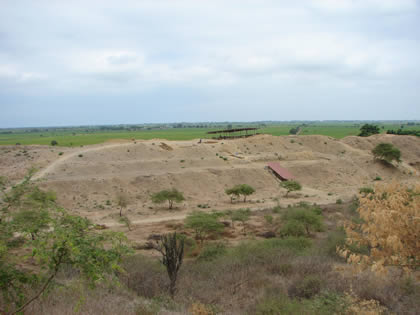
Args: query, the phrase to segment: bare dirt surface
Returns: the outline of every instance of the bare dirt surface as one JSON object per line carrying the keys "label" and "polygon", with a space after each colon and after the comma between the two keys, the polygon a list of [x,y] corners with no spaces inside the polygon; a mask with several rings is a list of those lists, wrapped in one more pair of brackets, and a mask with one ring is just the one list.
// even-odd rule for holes
{"label": "bare dirt surface", "polygon": [[[379,135],[366,138],[350,137],[339,140],[324,136],[281,136],[260,135],[245,139],[213,141],[166,141],[160,140],[114,141],[99,145],[71,148],[40,146],[9,146],[0,148],[0,175],[10,177],[13,183],[21,179],[29,167],[36,166],[39,170],[33,179],[39,181],[40,186],[57,192],[59,203],[74,212],[113,229],[127,229],[118,222],[119,209],[116,204],[116,196],[122,192],[129,198],[129,206],[122,211],[133,222],[133,231],[128,233],[131,240],[145,239],[149,233],[163,232],[171,222],[183,220],[187,214],[195,210],[206,211],[245,208],[260,210],[278,205],[285,206],[301,201],[320,204],[334,203],[338,198],[348,202],[360,187],[393,180],[412,182],[419,180],[420,166],[420,139],[413,136]],[[284,198],[285,190],[279,187],[280,181],[264,167],[271,161],[276,161],[289,170],[304,187],[299,193],[291,193],[289,198]],[[391,142],[401,150],[403,162],[397,166],[388,166],[374,160],[370,150],[379,142]],[[150,194],[169,188],[176,188],[184,193],[186,201],[177,205],[174,210],[168,210],[166,204],[156,205],[150,202]],[[226,188],[242,183],[251,184],[257,191],[244,203],[237,200],[233,205],[224,192]],[[382,181],[374,181],[379,176]]]}

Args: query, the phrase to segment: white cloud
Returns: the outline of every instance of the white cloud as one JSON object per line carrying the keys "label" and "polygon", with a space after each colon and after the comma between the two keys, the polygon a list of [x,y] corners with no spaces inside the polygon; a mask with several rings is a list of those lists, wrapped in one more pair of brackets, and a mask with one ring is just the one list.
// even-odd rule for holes
{"label": "white cloud", "polygon": [[324,9],[337,12],[338,11],[348,12],[349,11],[360,11],[367,10],[381,12],[388,12],[386,13],[395,12],[395,13],[413,10],[417,9],[418,7],[416,0],[311,0],[312,6],[316,8]]}
{"label": "white cloud", "polygon": [[34,72],[29,72],[20,70],[16,67],[12,65],[1,65],[0,63],[0,79],[6,80],[6,81],[18,84],[24,83],[37,82],[42,81],[47,79],[48,77],[46,74]]}
{"label": "white cloud", "polygon": [[[289,95],[290,103],[301,97],[298,105],[304,103],[306,94],[319,101],[319,105],[324,104],[326,94],[337,93],[336,98],[349,99],[346,91],[369,91],[362,96],[373,103],[386,90],[391,96],[385,100],[399,99],[402,87],[407,88],[403,96],[408,99],[413,95],[418,95],[417,88],[412,87],[420,78],[420,43],[417,30],[420,29],[418,1],[412,0],[306,0],[298,1],[258,0],[207,1],[185,0],[127,0],[122,3],[109,0],[39,1],[22,0],[4,4],[0,13],[0,96],[13,90],[18,96],[31,90],[40,95],[65,94],[90,96],[92,100],[104,98],[110,93],[123,96],[136,94],[135,102],[145,95],[145,103],[158,103],[166,99],[196,103],[191,94],[202,104],[238,102],[257,102],[264,95],[262,102],[277,104],[279,96],[279,86],[286,87],[281,96]],[[410,99],[406,104],[415,104],[419,96]],[[167,96],[167,90],[175,91],[176,97]]]}

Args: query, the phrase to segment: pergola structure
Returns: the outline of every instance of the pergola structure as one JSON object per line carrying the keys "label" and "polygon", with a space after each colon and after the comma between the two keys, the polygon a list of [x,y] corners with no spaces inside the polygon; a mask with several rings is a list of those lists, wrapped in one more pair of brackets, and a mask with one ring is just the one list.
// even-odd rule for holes
{"label": "pergola structure", "polygon": [[244,138],[259,134],[257,132],[258,128],[238,128],[236,129],[229,129],[214,131],[207,132],[207,134],[216,135],[211,138],[215,139],[227,139]]}

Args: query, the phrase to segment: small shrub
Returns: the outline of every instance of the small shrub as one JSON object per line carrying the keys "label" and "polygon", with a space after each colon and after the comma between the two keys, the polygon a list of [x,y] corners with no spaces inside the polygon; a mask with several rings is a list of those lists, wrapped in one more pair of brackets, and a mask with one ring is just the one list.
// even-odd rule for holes
{"label": "small shrub", "polygon": [[390,163],[394,160],[398,162],[399,164],[401,161],[401,153],[399,149],[394,146],[390,143],[380,143],[372,150],[373,156],[374,154],[375,159],[379,159],[388,162],[386,163]]}
{"label": "small shrub", "polygon": [[277,214],[281,212],[281,207],[279,206],[277,206],[273,208],[272,211],[273,213]]}
{"label": "small shrub", "polygon": [[383,179],[379,176],[376,176],[374,179],[374,181],[380,181]]}
{"label": "small shrub", "polygon": [[270,267],[269,271],[274,274],[279,274],[277,275],[285,276],[290,275],[293,271],[293,265],[289,263],[283,263],[279,265],[277,265],[277,264]]}
{"label": "small shrub", "polygon": [[370,187],[363,187],[359,189],[359,193],[365,195],[365,196],[369,194],[374,194],[374,189]]}
{"label": "small shrub", "polygon": [[269,215],[265,215],[264,218],[265,220],[268,224],[272,224],[273,222],[273,216]]}
{"label": "small shrub", "polygon": [[81,157],[79,158],[83,157],[83,154],[79,154],[78,157]]}
{"label": "small shrub", "polygon": [[336,204],[342,204],[343,203],[342,199],[337,199],[336,202]]}
{"label": "small shrub", "polygon": [[186,161],[184,160],[180,160],[180,163],[184,163]]}
{"label": "small shrub", "polygon": [[290,299],[286,294],[276,295],[271,295],[266,297],[257,304],[256,309],[254,313],[260,315],[266,315],[283,314],[287,315],[304,314],[310,315],[329,314],[347,314],[346,309],[348,308],[350,303],[348,302],[347,297],[336,293],[324,292],[311,299]]}
{"label": "small shrub", "polygon": [[59,152],[58,154],[59,156],[63,155],[63,152]]}
{"label": "small shrub", "polygon": [[227,252],[225,244],[221,243],[215,243],[213,244],[209,244],[203,248],[201,252],[198,257],[199,260],[209,261],[213,260],[218,257],[223,255]]}
{"label": "small shrub", "polygon": [[320,293],[322,285],[322,281],[320,277],[316,275],[309,275],[304,278],[293,285],[289,288],[289,296],[308,299],[311,298]]}
{"label": "small shrub", "polygon": [[52,140],[50,144],[52,145],[50,146],[54,146],[58,145],[58,142],[56,140]]}

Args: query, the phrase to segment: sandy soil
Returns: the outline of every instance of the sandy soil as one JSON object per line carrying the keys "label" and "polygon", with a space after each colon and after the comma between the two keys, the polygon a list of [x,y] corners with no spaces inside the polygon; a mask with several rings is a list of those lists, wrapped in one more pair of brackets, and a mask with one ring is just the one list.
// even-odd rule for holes
{"label": "sandy soil", "polygon": [[[56,191],[61,204],[72,211],[113,228],[122,228],[117,218],[119,210],[115,200],[118,194],[123,193],[129,198],[129,205],[123,211],[134,224],[135,229],[142,232],[129,232],[130,238],[137,239],[162,229],[168,221],[181,220],[193,210],[206,211],[245,208],[256,210],[267,208],[279,204],[284,206],[302,201],[321,204],[333,203],[338,199],[349,200],[361,186],[375,185],[375,177],[380,176],[383,182],[395,179],[407,182],[419,181],[420,168],[420,139],[413,136],[379,135],[366,138],[350,137],[339,140],[324,136],[278,136],[261,135],[246,139],[215,141],[169,141],[156,140],[118,141],[98,145],[75,148],[62,148],[42,146],[9,146],[0,148],[0,175],[9,177],[15,182],[23,177],[27,168],[34,166],[40,169],[34,177],[42,187]],[[285,191],[279,187],[279,180],[265,168],[268,161],[277,161],[292,172],[304,187],[302,192],[291,194],[289,199],[284,197]],[[398,167],[390,167],[374,161],[370,151],[378,142],[391,142],[401,149],[403,161]],[[184,193],[187,200],[170,211],[165,204],[156,206],[150,202],[150,194],[173,186]],[[237,201],[233,205],[223,191],[227,188],[244,182],[256,187],[256,193],[245,203]],[[197,205],[209,205],[205,210]]]}

